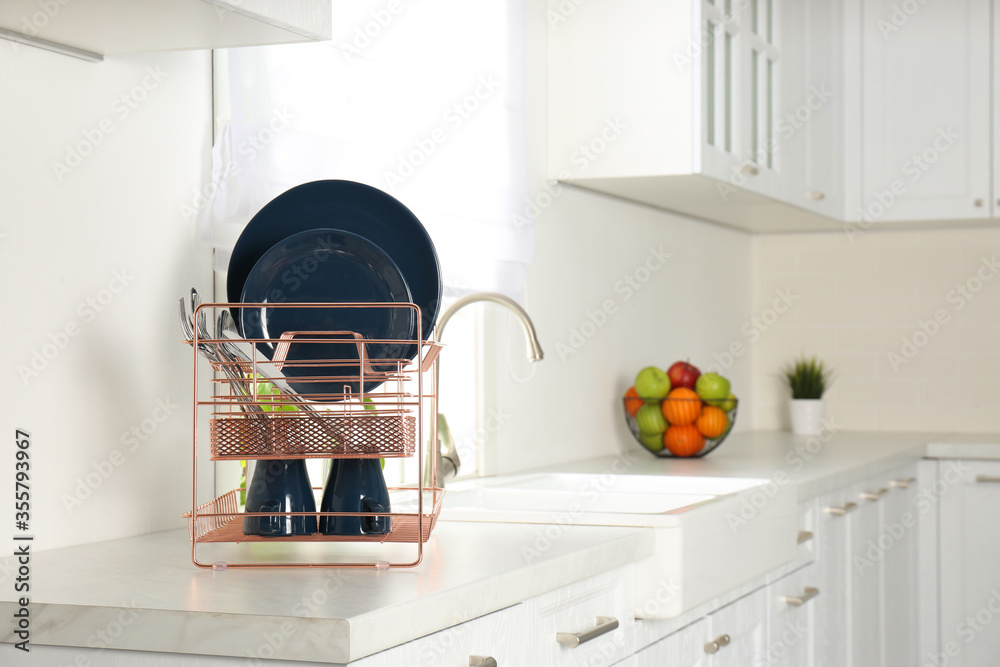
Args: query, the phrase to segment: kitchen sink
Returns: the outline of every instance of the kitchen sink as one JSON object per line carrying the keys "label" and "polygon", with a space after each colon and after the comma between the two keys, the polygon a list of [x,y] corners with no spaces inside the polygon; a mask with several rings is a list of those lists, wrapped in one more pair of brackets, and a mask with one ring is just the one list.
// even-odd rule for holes
{"label": "kitchen sink", "polygon": [[[794,489],[766,479],[741,478],[562,473],[539,473],[455,482],[448,488],[440,520],[565,525],[650,527],[655,533],[656,554],[636,565],[635,605],[637,618],[672,618],[794,560],[796,553],[796,497]],[[540,532],[541,540],[558,539],[558,530]],[[527,554],[543,545],[528,545]]]}

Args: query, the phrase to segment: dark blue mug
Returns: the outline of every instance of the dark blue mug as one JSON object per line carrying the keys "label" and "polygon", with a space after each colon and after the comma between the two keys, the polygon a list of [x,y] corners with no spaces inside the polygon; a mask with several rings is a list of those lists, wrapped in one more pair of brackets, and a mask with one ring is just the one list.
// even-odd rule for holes
{"label": "dark blue mug", "polygon": [[[257,462],[246,496],[245,512],[316,512],[315,500],[304,459],[287,460],[261,460]],[[244,518],[243,532],[247,535],[256,535],[268,537],[278,536],[308,535],[317,533],[317,518],[313,516],[262,516]]]}
{"label": "dark blue mug", "polygon": [[[384,480],[379,459],[362,458],[358,459],[333,459],[321,503],[321,512],[391,512],[388,490]],[[391,531],[391,518],[387,516],[366,517],[348,516],[320,516],[319,531],[326,535],[382,535]]]}

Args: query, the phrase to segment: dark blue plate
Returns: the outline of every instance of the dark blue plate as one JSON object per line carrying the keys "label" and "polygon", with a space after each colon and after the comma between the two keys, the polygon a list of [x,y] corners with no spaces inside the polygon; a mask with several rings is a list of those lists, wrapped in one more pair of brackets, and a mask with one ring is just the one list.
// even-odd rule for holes
{"label": "dark blue plate", "polygon": [[[227,293],[230,302],[238,302],[242,296],[247,278],[258,260],[273,246],[293,234],[320,228],[336,228],[356,234],[372,242],[386,253],[399,269],[411,293],[413,302],[420,307],[422,318],[421,339],[426,340],[432,332],[440,307],[442,289],[437,254],[429,235],[414,214],[395,198],[375,188],[359,183],[340,180],[322,180],[299,185],[280,195],[263,207],[247,225],[234,247],[228,270]],[[417,345],[413,345],[405,356],[411,359],[418,353]]]}
{"label": "dark blue plate", "polygon": [[[410,303],[411,294],[398,268],[380,248],[358,235],[335,229],[317,229],[289,236],[263,254],[247,278],[241,297],[243,303],[341,303],[345,302]],[[415,339],[417,328],[415,311],[409,307],[326,308],[261,308],[239,308],[241,326],[246,338],[280,338],[285,332],[356,332],[366,339]],[[334,366],[302,366],[286,365],[281,369],[296,392],[304,395],[341,394],[345,385],[351,386],[351,393],[358,393],[360,365],[356,363]],[[299,343],[291,342],[285,361],[359,360],[358,344],[350,343]],[[408,359],[409,343],[371,343],[364,346],[375,372],[393,370],[396,365],[377,360]],[[269,359],[274,358],[278,343],[257,343],[257,349]],[[365,381],[365,392],[371,391],[382,382]],[[337,336],[334,340],[354,340],[348,336]],[[294,381],[305,376],[312,377],[312,381]],[[329,381],[315,381],[324,377]]]}

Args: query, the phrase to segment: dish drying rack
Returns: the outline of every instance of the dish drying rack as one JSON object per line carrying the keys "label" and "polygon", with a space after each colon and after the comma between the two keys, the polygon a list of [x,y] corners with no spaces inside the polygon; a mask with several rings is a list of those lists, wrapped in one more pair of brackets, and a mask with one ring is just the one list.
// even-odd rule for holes
{"label": "dish drying rack", "polygon": [[[187,514],[193,564],[202,568],[404,568],[417,566],[441,510],[444,491],[437,483],[436,457],[431,457],[433,486],[424,486],[424,410],[436,397],[436,364],[441,345],[429,339],[365,339],[353,331],[287,332],[277,339],[200,338],[195,326],[193,351],[192,506]],[[417,485],[410,487],[388,487],[395,511],[374,513],[356,512],[311,512],[247,513],[241,508],[239,487],[203,503],[198,499],[198,459],[205,444],[199,433],[199,423],[206,419],[211,462],[253,460],[417,457]],[[376,535],[325,535],[263,536],[243,533],[244,518],[251,517],[315,517],[334,516],[357,517],[391,517],[391,531]],[[411,303],[301,303],[277,304],[207,303],[196,308],[194,316],[214,319],[223,308],[235,314],[244,308],[412,309],[415,322],[422,322],[419,306]],[[249,361],[210,361],[199,354],[199,346],[270,343],[275,347],[271,359],[256,351]],[[416,358],[369,358],[369,349],[417,349]],[[288,359],[293,345],[322,346],[323,354],[304,360]],[[198,546],[230,545],[222,560],[202,561]],[[307,396],[282,393],[267,379],[286,371],[285,381]],[[329,386],[332,380],[342,390],[332,393],[308,392],[310,382]],[[376,549],[385,545],[412,545],[407,554],[396,549],[387,557]],[[437,443],[436,419],[429,419],[430,443]],[[212,371],[208,383],[201,378],[204,371]],[[289,543],[309,543],[307,550]]]}

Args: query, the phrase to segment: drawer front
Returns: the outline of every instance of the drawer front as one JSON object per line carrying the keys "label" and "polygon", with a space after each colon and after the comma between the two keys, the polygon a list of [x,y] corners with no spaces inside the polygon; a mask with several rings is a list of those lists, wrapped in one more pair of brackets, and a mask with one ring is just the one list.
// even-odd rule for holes
{"label": "drawer front", "polygon": [[512,667],[525,665],[526,646],[524,604],[519,604],[455,626],[350,663],[350,667],[469,667],[474,656],[480,657],[482,662],[492,657],[499,667]]}
{"label": "drawer front", "polygon": [[530,651],[524,664],[550,667],[597,667],[616,664],[634,652],[633,584],[631,567],[626,567],[543,595],[526,602]]}
{"label": "drawer front", "polygon": [[711,626],[709,619],[704,618],[670,635],[637,653],[629,660],[621,664],[630,667],[709,667],[711,656],[703,648],[712,641]]}

